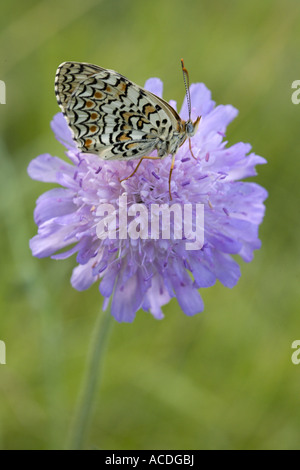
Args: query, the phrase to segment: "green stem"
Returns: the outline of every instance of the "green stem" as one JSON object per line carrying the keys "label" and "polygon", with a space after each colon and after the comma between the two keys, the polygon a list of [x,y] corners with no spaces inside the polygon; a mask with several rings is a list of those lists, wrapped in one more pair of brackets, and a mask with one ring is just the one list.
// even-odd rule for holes
{"label": "green stem", "polygon": [[103,315],[99,315],[96,322],[91,344],[87,366],[78,403],[77,409],[71,432],[68,448],[72,450],[79,450],[83,448],[85,441],[91,418],[97,387],[101,373],[101,368],[111,325],[113,324],[112,317],[108,311]]}

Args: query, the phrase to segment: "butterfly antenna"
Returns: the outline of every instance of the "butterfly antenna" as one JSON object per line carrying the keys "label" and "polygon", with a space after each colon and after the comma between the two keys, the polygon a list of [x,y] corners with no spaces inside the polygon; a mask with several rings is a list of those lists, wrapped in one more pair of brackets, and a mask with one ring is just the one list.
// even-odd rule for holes
{"label": "butterfly antenna", "polygon": [[189,79],[189,75],[187,69],[185,68],[183,59],[181,59],[181,64],[183,73],[183,77],[186,91],[186,95],[187,99],[189,116],[189,120],[191,120],[191,99],[190,94]]}
{"label": "butterfly antenna", "polygon": [[[181,63],[183,72],[184,84],[185,84],[186,94],[188,106],[189,118],[190,123],[191,121],[191,101],[190,92],[189,79],[189,75],[187,69],[185,68],[183,59],[181,59]],[[197,159],[194,155],[192,150],[191,139],[190,137],[189,140],[189,146],[190,152],[192,156],[196,161]],[[201,118],[198,118],[198,122],[200,119]]]}

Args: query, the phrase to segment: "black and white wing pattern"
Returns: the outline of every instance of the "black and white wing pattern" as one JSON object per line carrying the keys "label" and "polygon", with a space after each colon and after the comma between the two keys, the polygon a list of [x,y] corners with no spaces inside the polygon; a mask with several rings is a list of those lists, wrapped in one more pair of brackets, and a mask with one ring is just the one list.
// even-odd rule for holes
{"label": "black and white wing pattern", "polygon": [[[65,62],[58,67],[55,83],[55,91],[58,103],[62,110],[72,132],[73,138],[81,152],[98,154],[101,159],[137,159],[150,154],[155,149],[161,149],[158,155],[164,157],[169,154],[169,144],[173,139],[181,143],[184,132],[183,123],[177,113],[167,102],[148,91],[140,87],[115,71],[105,69],[89,63]],[[167,141],[167,145],[161,144]]]}

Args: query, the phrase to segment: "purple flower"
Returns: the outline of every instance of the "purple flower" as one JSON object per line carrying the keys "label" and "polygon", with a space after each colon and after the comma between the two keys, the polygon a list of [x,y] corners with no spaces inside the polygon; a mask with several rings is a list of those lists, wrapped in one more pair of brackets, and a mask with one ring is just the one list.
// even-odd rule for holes
{"label": "purple flower", "polygon": [[[158,319],[164,318],[161,308],[175,296],[185,315],[193,315],[203,310],[203,303],[198,289],[212,286],[218,278],[226,287],[234,287],[240,276],[239,265],[232,259],[231,254],[238,254],[247,262],[252,260],[254,250],[259,249],[258,228],[264,214],[263,202],[267,196],[266,190],[256,184],[239,180],[256,174],[255,165],[265,163],[264,159],[250,152],[250,144],[239,143],[229,147],[224,139],[227,125],[237,116],[237,110],[229,105],[215,107],[209,90],[202,84],[195,84],[191,86],[192,119],[202,116],[197,133],[192,140],[192,146],[197,162],[191,156],[187,141],[178,151],[172,178],[172,203],[187,204],[204,203],[204,246],[200,249],[192,251],[186,249],[186,240],[174,239],[167,240],[139,239],[98,239],[96,227],[99,220],[97,209],[101,203],[111,203],[118,211],[119,197],[126,192],[128,206],[141,202],[150,208],[152,204],[170,204],[168,186],[170,157],[159,161],[145,160],[134,176],[121,184],[119,180],[129,175],[137,164],[136,160],[128,162],[116,161],[101,161],[97,155],[81,154],[73,141],[68,127],[61,112],[55,116],[51,125],[56,137],[67,149],[66,153],[70,163],[48,154],[42,154],[30,163],[28,171],[31,178],[45,182],[58,183],[60,187],[50,190],[38,198],[34,216],[39,232],[29,243],[34,256],[64,259],[76,253],[78,265],[73,271],[71,283],[78,290],[88,289],[95,281],[100,281],[100,291],[107,301],[112,297],[111,312],[118,322],[132,322],[139,308],[149,311]],[[149,79],[144,87],[158,96],[162,96],[162,82],[158,79]],[[185,99],[180,114],[182,119],[188,119],[188,107]]]}

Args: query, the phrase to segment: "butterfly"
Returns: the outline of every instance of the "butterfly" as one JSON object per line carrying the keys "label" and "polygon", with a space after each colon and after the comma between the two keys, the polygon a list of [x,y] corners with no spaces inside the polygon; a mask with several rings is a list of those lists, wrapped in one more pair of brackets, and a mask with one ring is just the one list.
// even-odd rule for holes
{"label": "butterfly", "polygon": [[[171,105],[161,98],[137,85],[119,73],[92,64],[79,62],[64,62],[58,67],[55,80],[55,92],[58,103],[66,119],[76,145],[81,152],[96,154],[103,160],[122,160],[141,159],[133,172],[121,181],[124,181],[133,176],[144,159],[160,159],[172,154],[172,159],[169,176],[169,194],[172,201],[171,186],[171,178],[177,150],[188,138],[190,151],[194,159],[190,140],[196,133],[200,120],[200,116],[193,122],[191,118],[191,102],[189,88],[189,76],[182,59],[181,61],[189,113],[188,121],[183,121]],[[149,156],[155,149],[158,156]]]}

